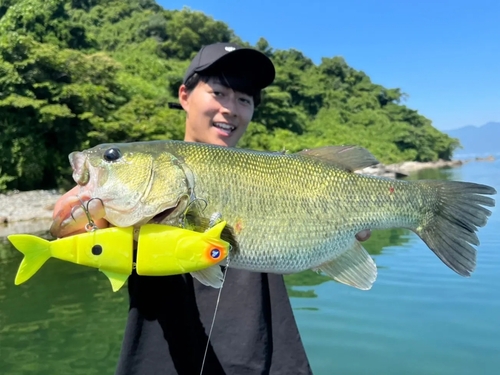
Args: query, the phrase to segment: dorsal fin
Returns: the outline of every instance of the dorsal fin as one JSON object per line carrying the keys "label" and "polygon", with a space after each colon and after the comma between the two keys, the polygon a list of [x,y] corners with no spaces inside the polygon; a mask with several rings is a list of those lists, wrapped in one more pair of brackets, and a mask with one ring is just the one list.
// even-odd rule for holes
{"label": "dorsal fin", "polygon": [[303,156],[315,158],[324,162],[341,168],[351,172],[360,169],[378,164],[379,162],[367,149],[357,146],[326,146],[317,148],[304,150],[297,153]]}
{"label": "dorsal fin", "polygon": [[[202,216],[197,213],[189,211],[185,214],[185,218],[188,224],[186,228],[192,230],[199,232],[203,232],[207,230],[210,226],[210,219]],[[232,252],[233,255],[239,252],[239,245],[236,239],[234,228],[230,225],[226,223],[223,227],[219,238],[224,241],[228,242],[231,246]],[[214,228],[219,226],[222,227],[219,222]]]}
{"label": "dorsal fin", "polygon": [[221,238],[222,232],[225,227],[227,223],[226,221],[222,221],[218,223],[211,228],[207,229],[206,233],[205,231],[205,236],[209,238],[211,237],[214,238]]}

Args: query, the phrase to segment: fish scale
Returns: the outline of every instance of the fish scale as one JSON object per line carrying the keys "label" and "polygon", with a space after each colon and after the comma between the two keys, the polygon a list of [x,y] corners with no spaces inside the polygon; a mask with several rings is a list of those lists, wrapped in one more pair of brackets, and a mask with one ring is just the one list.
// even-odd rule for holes
{"label": "fish scale", "polygon": [[[492,187],[473,183],[448,181],[405,181],[358,174],[353,171],[378,163],[366,149],[353,146],[330,146],[289,154],[274,152],[264,152],[177,141],[156,141],[122,144],[104,144],[70,156],[73,168],[90,176],[88,182],[80,181],[83,190],[103,201],[107,219],[116,226],[141,225],[167,209],[177,208],[167,219],[173,221],[182,213],[180,197],[192,196],[207,202],[204,213],[207,217],[218,211],[234,231],[239,250],[230,255],[232,267],[254,271],[286,274],[311,269],[322,271],[335,280],[362,289],[369,289],[376,278],[376,267],[372,259],[355,239],[355,234],[365,229],[407,228],[413,230],[446,265],[461,275],[469,276],[476,266],[476,250],[470,245],[478,245],[476,233],[478,227],[484,226],[491,212],[482,206],[494,207],[494,199],[483,196],[497,193]],[[149,180],[134,171],[153,167],[155,173]],[[114,149],[113,155],[120,155],[118,160],[105,160],[109,149]],[[137,200],[137,191],[148,191]],[[146,160],[153,160],[153,166],[148,167]],[[203,281],[216,287],[217,282]],[[124,182],[123,175],[132,180]]]}

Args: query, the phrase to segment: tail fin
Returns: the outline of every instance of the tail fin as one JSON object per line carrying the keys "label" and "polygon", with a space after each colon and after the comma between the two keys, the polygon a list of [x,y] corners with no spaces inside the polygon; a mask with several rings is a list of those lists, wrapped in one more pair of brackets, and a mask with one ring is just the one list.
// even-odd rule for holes
{"label": "tail fin", "polygon": [[479,245],[479,240],[476,234],[478,227],[483,227],[486,223],[492,212],[482,206],[495,207],[495,200],[483,195],[491,195],[496,194],[496,190],[489,186],[473,183],[453,181],[422,181],[421,183],[436,189],[438,194],[438,199],[431,216],[419,227],[415,231],[436,255],[449,267],[457,273],[463,276],[470,276],[476,266],[476,249],[470,245]]}
{"label": "tail fin", "polygon": [[23,283],[32,277],[43,265],[51,256],[50,247],[50,241],[32,235],[20,234],[7,236],[8,238],[17,250],[18,250],[25,255],[19,267],[15,280],[15,286]]}

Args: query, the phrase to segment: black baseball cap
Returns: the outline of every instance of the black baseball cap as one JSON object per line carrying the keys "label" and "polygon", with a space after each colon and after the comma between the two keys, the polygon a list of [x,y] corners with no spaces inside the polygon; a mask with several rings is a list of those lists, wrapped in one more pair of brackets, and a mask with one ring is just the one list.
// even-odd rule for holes
{"label": "black baseball cap", "polygon": [[[203,72],[208,73],[212,72],[216,73],[222,71],[229,76],[233,75],[240,76],[242,75],[250,81],[254,89],[258,90],[262,89],[270,85],[275,80],[275,68],[272,62],[266,55],[255,49],[242,47],[236,44],[227,42],[221,42],[203,46],[192,60],[183,78],[183,85],[195,74]],[[178,103],[169,103],[170,108],[182,108]]]}

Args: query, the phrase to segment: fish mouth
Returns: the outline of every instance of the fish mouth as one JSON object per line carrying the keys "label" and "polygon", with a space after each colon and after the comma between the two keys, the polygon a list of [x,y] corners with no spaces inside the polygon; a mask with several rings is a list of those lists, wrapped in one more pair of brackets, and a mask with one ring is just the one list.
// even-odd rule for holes
{"label": "fish mouth", "polygon": [[92,184],[89,167],[87,161],[87,156],[82,152],[75,151],[71,153],[68,158],[73,171],[72,176],[78,186],[68,192],[60,198],[62,203],[59,211],[54,216],[49,232],[54,238],[60,238],[79,233],[85,231],[85,227],[89,222],[90,217],[93,221],[102,219],[105,215],[104,205],[102,199],[95,199],[92,194]]}
{"label": "fish mouth", "polygon": [[163,224],[175,224],[179,222],[186,210],[189,204],[189,197],[184,196],[179,198],[176,204],[164,210],[157,214],[151,219],[150,219],[148,223]]}
{"label": "fish mouth", "polygon": [[105,211],[103,202],[99,199],[93,198],[84,193],[76,195],[71,195],[66,197],[64,204],[58,212],[54,216],[49,232],[54,238],[60,238],[83,232],[87,224],[89,224],[89,216],[93,221],[97,221],[101,219],[105,216]]}
{"label": "fish mouth", "polygon": [[82,186],[87,184],[89,181],[89,170],[86,164],[87,159],[84,153],[80,152],[71,152],[69,158],[70,164],[73,170],[72,176],[74,180],[77,184]]}
{"label": "fish mouth", "polygon": [[[104,219],[106,212],[103,201],[98,198],[92,198],[83,190],[80,194],[76,195],[68,196],[65,201],[65,205],[55,214],[49,232],[55,238],[61,238],[84,232],[86,227],[89,223],[89,216],[94,221],[99,229],[101,222],[108,226],[109,224]],[[161,224],[165,222],[171,222],[179,218],[180,215],[186,207],[180,199],[177,204],[162,211],[150,219],[147,223]],[[146,223],[140,223],[141,226]]]}
{"label": "fish mouth", "polygon": [[179,204],[175,206],[174,206],[163,211],[153,217],[150,221],[150,223],[160,224],[161,223],[172,215],[173,212],[178,208]]}

